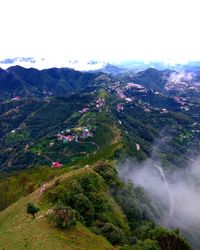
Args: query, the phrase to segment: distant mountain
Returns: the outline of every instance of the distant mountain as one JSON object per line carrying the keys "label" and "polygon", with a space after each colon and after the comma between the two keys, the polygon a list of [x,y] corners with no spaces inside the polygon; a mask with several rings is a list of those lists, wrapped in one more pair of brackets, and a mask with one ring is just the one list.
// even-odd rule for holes
{"label": "distant mountain", "polygon": [[126,75],[126,81],[134,82],[142,85],[149,89],[153,89],[157,91],[161,91],[164,90],[164,87],[167,81],[165,77],[167,72],[165,71],[160,71],[156,69],[152,68],[149,68],[145,70],[132,75]]}
{"label": "distant mountain", "polygon": [[20,66],[13,66],[6,70],[0,69],[0,98],[6,98],[18,96],[24,97],[25,96],[34,96],[36,97],[54,95],[65,95],[81,89],[87,86],[95,84],[95,80],[101,73],[85,73],[77,71],[67,68],[54,68],[43,70],[39,70],[32,68],[27,69]]}
{"label": "distant mountain", "polygon": [[[179,197],[178,193],[172,193],[178,175],[174,179],[171,173],[187,170],[187,164],[194,164],[194,155],[200,155],[200,85],[195,86],[199,78],[198,74],[168,70],[161,71],[151,68],[141,71],[128,70],[114,65],[107,65],[103,70],[89,72],[82,72],[67,68],[53,68],[41,70],[16,66],[10,67],[6,70],[0,68],[0,188],[1,192],[0,211],[18,200],[15,204],[0,213],[0,243],[6,249],[20,248],[26,238],[25,247],[37,249],[48,246],[48,249],[66,249],[66,246],[84,249],[119,249],[119,244],[136,244],[135,249],[144,249],[152,240],[141,245],[145,235],[157,235],[159,241],[149,247],[156,250],[162,236],[162,242],[171,242],[175,249],[190,249],[184,240],[179,237],[178,230],[172,231],[157,228],[157,225],[168,225],[180,229],[196,249],[200,247],[199,222],[196,228],[186,223],[190,218],[184,210],[180,222],[184,217],[184,225],[177,220],[180,204],[174,198]],[[133,162],[142,170],[145,164],[151,173],[151,164],[159,181],[154,181],[154,175],[144,179],[144,183],[149,182],[156,186],[151,196],[151,190],[142,185],[138,187],[134,180],[132,185],[121,182],[113,165],[118,164],[123,167],[122,161],[133,158]],[[47,223],[45,215],[56,206],[62,204],[77,210],[77,225],[69,230],[60,230]],[[25,211],[26,203],[33,202],[41,209],[35,220],[29,219]],[[187,196],[195,197],[181,188],[181,193],[190,207]],[[199,189],[199,180],[192,174],[190,179],[197,187],[197,194]],[[158,203],[154,198],[155,190],[160,192]],[[173,205],[175,213],[169,214],[169,209]],[[125,175],[131,177],[132,170]],[[96,61],[88,63],[96,66]],[[62,175],[58,178],[52,180],[56,175]],[[13,236],[10,242],[11,227]],[[172,204],[168,201],[174,196]],[[166,195],[166,203],[162,201]],[[26,198],[18,199],[29,194]],[[43,235],[47,237],[45,241]],[[84,241],[88,237],[89,241]]]}
{"label": "distant mountain", "polygon": [[30,68],[33,67],[41,70],[55,67],[58,68],[65,67],[74,69],[80,71],[93,71],[98,70],[104,68],[107,64],[106,62],[102,62],[91,60],[92,61],[82,60],[66,60],[42,58],[24,57],[14,57],[16,58],[12,58],[0,59],[0,67],[4,69],[6,69],[13,66],[17,66],[18,65],[26,68]]}

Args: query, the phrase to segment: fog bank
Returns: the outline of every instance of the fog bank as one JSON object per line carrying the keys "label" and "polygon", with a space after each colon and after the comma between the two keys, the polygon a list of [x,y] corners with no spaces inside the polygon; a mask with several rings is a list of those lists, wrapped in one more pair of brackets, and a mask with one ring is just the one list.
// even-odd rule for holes
{"label": "fog bank", "polygon": [[118,166],[118,170],[120,177],[127,181],[133,182],[135,186],[143,187],[146,192],[148,193],[157,209],[160,217],[158,223],[165,226],[172,227],[179,227],[182,231],[196,246],[200,247],[200,158],[196,158],[192,165],[180,170],[170,171],[170,172],[163,168],[161,163],[154,157],[142,163],[138,163],[130,159]]}

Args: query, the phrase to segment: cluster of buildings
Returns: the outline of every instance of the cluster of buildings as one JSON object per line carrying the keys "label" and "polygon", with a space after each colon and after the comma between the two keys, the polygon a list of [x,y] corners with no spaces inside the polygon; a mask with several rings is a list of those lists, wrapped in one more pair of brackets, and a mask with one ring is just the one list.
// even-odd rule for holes
{"label": "cluster of buildings", "polygon": [[105,104],[105,99],[103,98],[99,98],[94,102],[96,103],[91,103],[89,106],[91,107],[85,107],[78,112],[81,114],[83,114],[89,112],[91,110],[97,109],[97,110],[103,107],[104,105],[105,107],[106,102]]}
{"label": "cluster of buildings", "polygon": [[188,83],[189,82],[180,81],[182,80],[178,81],[173,81],[173,78],[172,80],[167,83],[166,82],[165,89],[168,91],[173,91],[173,90],[181,92],[188,91],[193,91],[200,92],[200,85],[196,83],[192,82]]}
{"label": "cluster of buildings", "polygon": [[95,107],[98,109],[104,106],[105,106],[105,99],[101,98],[98,98],[96,101]]}
{"label": "cluster of buildings", "polygon": [[187,98],[178,96],[175,96],[174,98],[175,102],[179,104],[181,106],[180,109],[187,111],[191,110],[190,109],[189,106],[192,106],[192,104],[188,102]]}
{"label": "cluster of buildings", "polygon": [[[74,141],[78,142],[78,138],[85,139],[93,136],[92,132],[86,127],[78,127],[76,128],[70,129],[66,129],[58,133],[57,136],[58,141],[62,141],[64,143],[68,143],[72,141]],[[52,146],[51,144],[50,146]]]}
{"label": "cluster of buildings", "polygon": [[133,83],[126,83],[128,84],[124,87],[128,90],[131,89],[137,92],[142,93],[147,93],[147,89],[143,86],[139,84]]}
{"label": "cluster of buildings", "polygon": [[[129,103],[130,102],[134,101],[136,99],[133,97],[127,97],[125,93],[125,91],[130,90],[134,91],[138,93],[147,93],[147,89],[141,85],[140,84],[132,83],[128,83],[125,85],[119,83],[121,82],[116,82],[108,88],[110,88],[110,90],[114,91],[118,98],[124,101]],[[119,112],[123,110],[124,108],[123,104],[119,104],[117,105],[116,106],[116,110]]]}

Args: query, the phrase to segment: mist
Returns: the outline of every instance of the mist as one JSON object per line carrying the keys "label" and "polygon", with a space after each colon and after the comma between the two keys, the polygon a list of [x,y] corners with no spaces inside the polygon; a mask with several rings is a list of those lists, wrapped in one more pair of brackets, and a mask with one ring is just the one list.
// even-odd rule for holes
{"label": "mist", "polygon": [[190,82],[195,79],[196,75],[194,74],[196,73],[190,72],[180,71],[182,72],[175,72],[171,73],[170,77],[169,78],[169,82]]}
{"label": "mist", "polygon": [[199,157],[194,160],[192,164],[180,170],[170,170],[164,169],[160,161],[153,157],[142,163],[138,163],[130,159],[118,166],[118,170],[120,177],[126,181],[131,181],[136,186],[140,186],[147,192],[156,208],[159,213],[159,217],[156,222],[161,225],[173,228],[180,228],[184,236],[190,240],[193,245],[199,249],[200,245],[200,159]]}

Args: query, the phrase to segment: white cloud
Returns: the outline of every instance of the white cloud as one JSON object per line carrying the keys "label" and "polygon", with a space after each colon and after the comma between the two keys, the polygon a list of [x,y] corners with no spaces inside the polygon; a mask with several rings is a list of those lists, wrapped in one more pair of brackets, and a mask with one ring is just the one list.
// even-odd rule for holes
{"label": "white cloud", "polygon": [[162,59],[166,60],[169,58],[173,61],[180,61],[193,58],[196,59],[200,58],[200,53],[198,49],[200,40],[198,33],[198,26],[200,17],[198,13],[198,0],[186,0],[182,2],[175,0],[154,0],[150,1],[146,0],[83,0],[51,0],[47,1],[31,0],[0,0],[1,7],[0,11],[1,33],[1,40],[0,57],[27,56],[53,57],[57,60],[64,57],[66,58],[112,60],[139,58],[146,59]]}

